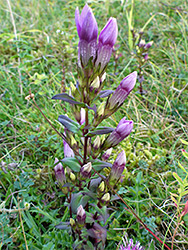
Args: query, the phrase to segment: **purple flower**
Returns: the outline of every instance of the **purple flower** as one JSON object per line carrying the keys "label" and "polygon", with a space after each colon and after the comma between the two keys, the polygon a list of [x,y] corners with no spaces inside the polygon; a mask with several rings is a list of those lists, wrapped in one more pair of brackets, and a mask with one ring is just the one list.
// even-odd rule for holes
{"label": "purple flower", "polygon": [[133,128],[133,121],[127,120],[124,117],[119,123],[115,130],[108,136],[103,145],[103,149],[107,149],[116,146],[118,144],[130,134]]}
{"label": "purple flower", "polygon": [[107,161],[109,158],[112,152],[112,148],[108,149],[102,156],[102,160],[104,161]]}
{"label": "purple flower", "polygon": [[90,176],[92,168],[91,162],[88,163],[83,166],[82,166],[80,171],[82,176],[85,178],[91,177]]}
{"label": "purple flower", "polygon": [[109,179],[113,181],[114,180],[119,180],[122,174],[125,167],[126,161],[126,156],[124,151],[121,151],[121,152],[117,157],[114,163],[113,163]]}
{"label": "purple flower", "polygon": [[148,59],[148,54],[147,52],[144,56],[144,60],[147,61]]}
{"label": "purple flower", "polygon": [[126,243],[124,239],[123,242],[124,240],[124,245],[120,245],[119,250],[143,250],[145,249],[141,246],[140,245],[139,241],[138,243],[137,241],[135,245],[133,244],[133,240],[131,239],[130,238],[129,243]]}
{"label": "purple flower", "polygon": [[55,160],[54,164],[58,164],[54,167],[55,175],[55,176],[59,184],[61,184],[63,187],[64,183],[65,185],[66,179],[63,166],[56,157]]}
{"label": "purple flower", "polygon": [[152,46],[153,42],[153,41],[149,42],[143,47],[146,49],[148,49]]}
{"label": "purple flower", "polygon": [[145,46],[145,40],[141,40],[138,45],[140,48]]}
{"label": "purple flower", "polygon": [[110,59],[113,47],[115,43],[117,38],[118,32],[117,22],[116,19],[111,17],[101,32],[99,36],[98,44],[97,49],[98,47],[97,54],[97,59],[95,64],[96,68],[99,64],[101,64],[100,71],[102,71],[108,63]]}
{"label": "purple flower", "polygon": [[64,148],[64,156],[65,158],[70,157],[74,157],[74,152],[73,151],[65,140],[63,140]]}
{"label": "purple flower", "polygon": [[84,210],[82,205],[80,205],[77,210],[77,218],[76,216],[77,220],[78,224],[84,225],[83,224],[85,223],[86,215],[85,210]]}
{"label": "purple flower", "polygon": [[96,20],[92,12],[92,11],[87,4],[86,4],[83,9],[80,16],[78,7],[76,8],[75,15],[75,19],[78,35],[80,39],[79,41],[78,48],[78,57],[79,63],[82,63],[85,67],[92,56],[94,60],[96,56],[97,43],[98,29],[98,28]]}
{"label": "purple flower", "polygon": [[130,74],[122,80],[120,84],[115,91],[111,97],[110,96],[109,103],[109,109],[113,109],[116,105],[116,109],[120,107],[123,103],[127,97],[134,87],[136,82],[137,77],[137,73],[135,70],[134,72]]}

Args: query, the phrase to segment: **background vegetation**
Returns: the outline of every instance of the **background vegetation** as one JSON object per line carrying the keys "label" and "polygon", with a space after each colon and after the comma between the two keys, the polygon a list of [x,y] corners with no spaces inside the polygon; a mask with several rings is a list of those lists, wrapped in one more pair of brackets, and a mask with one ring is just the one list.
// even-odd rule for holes
{"label": "background vegetation", "polygon": [[[2,249],[71,249],[72,239],[66,231],[56,229],[55,225],[68,219],[68,211],[64,205],[65,199],[55,183],[53,165],[55,157],[63,158],[63,143],[30,100],[25,99],[30,90],[35,96],[35,100],[44,113],[58,130],[62,131],[60,124],[56,121],[59,114],[69,114],[68,105],[60,105],[50,99],[54,95],[65,90],[68,94],[70,83],[76,81],[76,70],[78,37],[74,20],[74,13],[77,5],[80,9],[85,5],[85,1],[45,0],[25,0],[6,1],[0,0],[0,113],[0,236]],[[134,130],[127,140],[123,141],[120,146],[116,148],[117,154],[123,147],[127,156],[127,168],[125,172],[125,177],[119,192],[124,199],[137,213],[153,232],[170,246],[173,240],[175,249],[188,249],[188,214],[179,221],[179,216],[188,197],[186,192],[179,201],[180,205],[176,206],[175,202],[180,196],[180,189],[186,190],[188,183],[186,178],[188,171],[186,158],[182,156],[181,148],[186,150],[187,144],[183,145],[181,140],[187,141],[188,89],[187,53],[188,49],[188,5],[186,1],[180,0],[169,0],[161,1],[153,0],[118,1],[113,0],[99,1],[86,1],[94,12],[100,31],[110,16],[117,17],[119,34],[114,53],[109,64],[107,72],[108,82],[105,89],[114,89],[126,75],[138,68],[138,61],[135,55],[135,49],[132,43],[130,30],[134,28],[137,32],[144,30],[143,38],[147,41],[155,41],[149,52],[149,59],[143,68],[144,76],[143,88],[146,92],[142,97],[139,93],[139,81],[124,105],[117,114],[108,119],[107,123],[115,125],[124,116],[134,121]],[[136,220],[133,216],[126,211],[123,204],[118,201],[111,205],[115,208],[108,233],[108,241],[106,249],[115,249],[125,233],[131,238],[139,241],[147,249],[164,249]],[[177,173],[180,179],[174,177],[173,172]],[[111,160],[117,155],[113,154]],[[179,161],[184,169],[179,166]],[[29,206],[29,210],[23,208]]]}

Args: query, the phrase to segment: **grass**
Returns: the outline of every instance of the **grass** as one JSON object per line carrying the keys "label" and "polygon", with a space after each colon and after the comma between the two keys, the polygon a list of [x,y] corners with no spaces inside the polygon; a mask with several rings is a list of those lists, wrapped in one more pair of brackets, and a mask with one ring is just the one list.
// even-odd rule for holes
{"label": "grass", "polygon": [[[56,121],[59,114],[70,113],[68,106],[50,100],[52,96],[64,90],[68,91],[71,82],[75,82],[76,76],[77,48],[78,38],[74,21],[74,12],[77,5],[80,9],[85,5],[84,1],[35,1],[10,1],[13,18],[7,1],[1,1],[0,16],[0,51],[1,55],[0,64],[0,158],[1,165],[0,174],[0,190],[1,208],[0,219],[1,249],[71,249],[72,239],[66,231],[56,229],[55,226],[61,221],[66,221],[69,216],[64,206],[65,199],[55,184],[53,169],[54,157],[63,158],[63,144],[61,140],[49,125],[31,101],[25,99],[30,90],[35,96],[35,100],[44,113],[56,128],[61,132],[61,127]],[[178,220],[178,213],[170,193],[178,193],[178,183],[171,173],[176,172],[184,179],[185,175],[177,164],[179,160],[188,172],[187,160],[181,155],[181,149],[188,147],[180,142],[180,138],[188,141],[187,130],[188,102],[187,98],[188,90],[187,54],[188,48],[187,38],[188,28],[188,6],[186,1],[178,1],[168,0],[160,2],[156,1],[97,1],[88,1],[96,17],[98,24],[101,29],[110,16],[117,17],[119,32],[115,55],[118,55],[117,65],[114,65],[113,55],[107,70],[108,82],[105,89],[115,89],[123,77],[137,69],[138,65],[130,44],[130,27],[140,31],[147,23],[144,32],[144,39],[148,41],[153,40],[154,44],[150,50],[148,62],[143,69],[145,78],[142,86],[148,93],[141,97],[137,92],[139,83],[119,112],[108,119],[107,123],[116,124],[124,116],[134,121],[134,130],[130,137],[117,148],[112,159],[122,148],[126,150],[127,160],[127,169],[120,193],[124,199],[156,234],[170,246]],[[126,211],[122,203],[113,203],[116,212],[109,227],[107,249],[115,249],[123,234],[127,233],[129,237],[139,241],[147,249],[165,249],[146,232],[130,213]],[[188,219],[185,215],[174,237],[174,249],[188,249]],[[30,210],[23,210],[25,201],[30,204]],[[187,195],[180,202],[185,203]],[[3,208],[11,211],[2,212]],[[129,14],[132,7],[132,18]],[[15,22],[16,32],[13,27]],[[14,213],[11,209],[17,209]]]}

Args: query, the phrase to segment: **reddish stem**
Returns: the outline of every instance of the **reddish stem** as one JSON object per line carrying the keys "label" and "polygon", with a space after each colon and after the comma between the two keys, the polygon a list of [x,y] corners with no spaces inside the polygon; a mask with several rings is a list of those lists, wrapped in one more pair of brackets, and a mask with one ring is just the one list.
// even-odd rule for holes
{"label": "reddish stem", "polygon": [[114,192],[125,205],[127,208],[127,210],[131,212],[140,223],[148,232],[154,236],[154,238],[156,238],[160,243],[164,244],[164,245],[168,250],[172,250],[164,243],[163,242],[163,241],[152,232],[147,226],[138,216],[132,209],[123,199],[112,187],[108,184],[103,176],[101,176],[93,167],[93,169],[98,175],[100,177],[104,180],[106,184],[110,189],[110,190]]}

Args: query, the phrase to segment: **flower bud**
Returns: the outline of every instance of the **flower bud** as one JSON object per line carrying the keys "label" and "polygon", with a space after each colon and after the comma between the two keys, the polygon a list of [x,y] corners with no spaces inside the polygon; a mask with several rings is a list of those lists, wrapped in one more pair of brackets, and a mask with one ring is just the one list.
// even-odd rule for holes
{"label": "flower bud", "polygon": [[74,157],[74,152],[73,151],[65,140],[63,140],[64,148],[64,155],[65,159],[67,157]]}
{"label": "flower bud", "polygon": [[100,73],[105,68],[109,61],[111,56],[112,50],[117,38],[118,32],[117,22],[116,19],[111,17],[101,32],[99,36],[98,42],[97,59],[95,65],[97,68],[99,64],[101,64],[100,69]]}
{"label": "flower bud", "polygon": [[100,207],[105,206],[109,203],[110,199],[110,195],[111,194],[107,193],[103,195],[100,200],[100,204],[99,207],[102,206]]}
{"label": "flower bud", "polygon": [[152,46],[153,42],[154,41],[152,41],[148,43],[143,47],[146,49],[148,49]]}
{"label": "flower bud", "polygon": [[70,177],[71,181],[73,181],[74,182],[76,178],[75,174],[71,172],[70,173]]}
{"label": "flower bud", "polygon": [[106,194],[105,193],[101,199],[102,200],[107,202],[110,201],[110,195],[111,194],[107,193]]}
{"label": "flower bud", "polygon": [[98,150],[101,144],[100,142],[100,138],[101,137],[97,136],[94,141],[93,144],[93,148],[94,150]]}
{"label": "flower bud", "polygon": [[138,45],[140,48],[145,46],[145,40],[142,39],[139,43],[139,45]]}
{"label": "flower bud", "polygon": [[98,75],[92,83],[91,83],[90,87],[95,88],[93,89],[98,89],[100,86],[100,81]]}
{"label": "flower bud", "polygon": [[103,116],[104,114],[106,103],[107,102],[102,102],[98,108],[97,111],[97,115],[99,116]]}
{"label": "flower bud", "polygon": [[92,169],[92,165],[91,162],[88,163],[82,166],[80,171],[82,176],[85,178],[88,178],[90,175]]}
{"label": "flower bud", "polygon": [[70,83],[70,87],[72,95],[74,96],[75,91],[76,93],[76,88],[74,84],[71,82]]}
{"label": "flower bud", "polygon": [[106,73],[105,71],[101,78],[101,82],[105,81],[106,77]]}
{"label": "flower bud", "polygon": [[76,217],[78,224],[83,225],[85,223],[86,215],[85,210],[84,210],[82,205],[80,205],[77,210],[77,217]]}
{"label": "flower bud", "polygon": [[110,177],[109,176],[110,181],[117,180],[119,180],[122,174],[125,167],[126,161],[126,156],[124,151],[121,151],[121,152],[117,157],[113,165],[112,166],[111,170]]}
{"label": "flower bud", "polygon": [[130,134],[133,128],[133,121],[124,120],[126,119],[124,117],[119,123],[115,130],[110,134],[104,142],[103,146],[102,147],[103,149],[107,149],[116,146],[118,144]]}
{"label": "flower bud", "polygon": [[109,148],[102,156],[102,160],[105,161],[107,161],[109,158],[112,152],[112,148]]}
{"label": "flower bud", "polygon": [[77,144],[77,143],[73,135],[71,133],[70,135],[70,143],[72,147],[76,146]]}
{"label": "flower bud", "polygon": [[98,188],[100,192],[104,192],[105,186],[105,184],[103,180],[98,187]]}
{"label": "flower bud", "polygon": [[61,163],[57,163],[60,161],[56,158],[55,159],[55,163],[53,163],[57,165],[54,167],[55,175],[56,178],[59,184],[61,184],[63,187],[64,183],[65,185],[66,179],[63,166]]}
{"label": "flower bud", "polygon": [[80,124],[81,126],[84,122],[85,124],[85,109],[83,108],[81,108],[80,113],[80,118],[81,116],[80,120]]}
{"label": "flower bud", "polygon": [[74,227],[76,224],[74,219],[72,218],[70,218],[70,223],[71,227]]}
{"label": "flower bud", "polygon": [[109,102],[109,108],[110,110],[116,107],[115,109],[119,108],[123,103],[129,94],[133,89],[135,85],[137,77],[137,73],[135,70],[134,72],[130,74],[122,80],[120,84],[117,88],[113,94],[110,98],[108,104]]}
{"label": "flower bud", "polygon": [[147,61],[148,59],[148,54],[147,52],[144,56],[144,60]]}
{"label": "flower bud", "polygon": [[85,68],[90,58],[93,57],[93,61],[94,60],[96,56],[97,42],[98,30],[97,23],[93,14],[92,11],[87,4],[86,4],[83,9],[80,16],[79,11],[79,10],[80,9],[76,8],[75,15],[75,19],[78,35],[80,39],[79,41],[78,48],[78,60],[81,67],[82,64]]}

